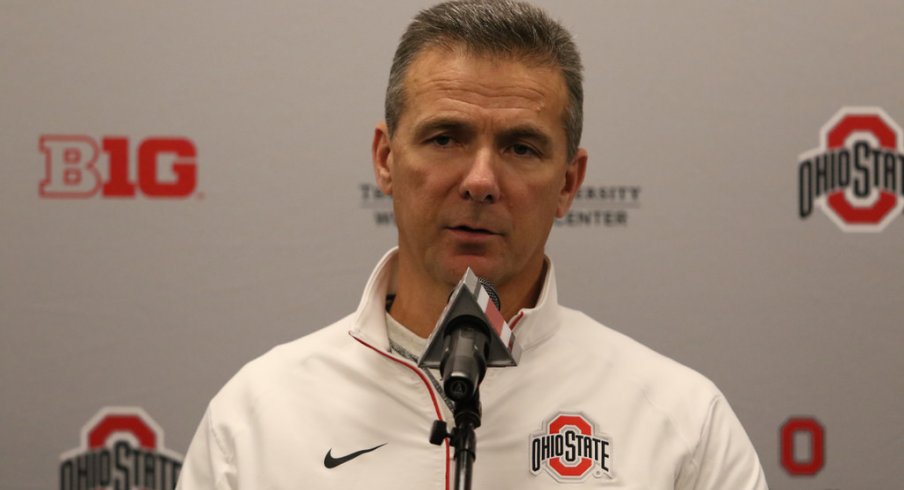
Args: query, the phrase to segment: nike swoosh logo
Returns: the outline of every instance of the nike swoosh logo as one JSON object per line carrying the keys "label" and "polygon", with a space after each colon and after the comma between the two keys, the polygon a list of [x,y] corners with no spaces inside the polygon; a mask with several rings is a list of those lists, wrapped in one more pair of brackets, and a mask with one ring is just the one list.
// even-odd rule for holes
{"label": "nike swoosh logo", "polygon": [[334,468],[351,460],[359,456],[373,451],[385,445],[386,443],[374,447],[354,452],[342,457],[334,458],[331,454],[331,449],[329,450],[324,459],[324,466],[329,469]]}

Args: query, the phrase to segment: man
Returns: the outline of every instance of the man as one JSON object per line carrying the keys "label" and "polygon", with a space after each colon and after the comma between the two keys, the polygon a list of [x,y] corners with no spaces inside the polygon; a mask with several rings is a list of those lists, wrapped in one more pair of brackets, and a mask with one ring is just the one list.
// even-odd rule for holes
{"label": "man", "polygon": [[376,266],[356,313],[314,334],[275,349],[244,367],[211,402],[188,452],[179,482],[182,489],[449,488],[452,463],[449,445],[432,446],[427,438],[434,419],[450,420],[451,403],[444,398],[434,372],[419,369],[415,362],[445,305],[450,292],[468,267],[497,286],[504,317],[509,318],[523,349],[519,367],[489,370],[481,385],[484,424],[477,431],[478,449],[473,488],[556,488],[562,481],[636,489],[766,489],[762,471],[749,440],[720,392],[702,376],[557,303],[554,269],[543,250],[554,219],[566,213],[584,177],[588,152],[579,148],[582,96],[580,59],[569,34],[540,10],[522,3],[469,1],[444,3],[420,13],[404,34],[394,58],[386,100],[386,122],[376,128],[372,148],[375,177],[382,191],[393,198],[399,245]]}

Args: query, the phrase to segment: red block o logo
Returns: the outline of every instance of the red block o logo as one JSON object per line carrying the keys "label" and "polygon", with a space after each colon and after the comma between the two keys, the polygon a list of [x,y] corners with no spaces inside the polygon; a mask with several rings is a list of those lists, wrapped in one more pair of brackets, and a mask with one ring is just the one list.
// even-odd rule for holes
{"label": "red block o logo", "polygon": [[103,417],[88,433],[88,447],[92,449],[102,448],[110,437],[117,433],[128,433],[133,435],[137,440],[140,446],[146,449],[151,450],[157,449],[157,436],[155,430],[148,425],[139,415],[133,414],[126,415],[108,414]]}
{"label": "red block o logo", "polygon": [[[578,460],[577,464],[569,465],[562,461],[562,457],[554,457],[549,460],[550,467],[564,477],[571,477],[580,478],[593,466],[594,460],[587,458],[582,458]],[[549,428],[549,434],[561,433],[565,427],[573,427],[577,429],[579,433],[589,436],[593,434],[593,430],[589,423],[580,416],[572,415],[561,415],[550,423]]]}
{"label": "red block o logo", "polygon": [[[781,464],[789,474],[797,476],[815,476],[825,465],[825,429],[815,418],[809,417],[789,418],[781,427]],[[807,435],[810,443],[809,459],[798,460],[795,454],[796,446],[795,436],[800,435]]]}
{"label": "red block o logo", "polygon": [[[868,133],[873,135],[878,142],[879,147],[893,151],[897,149],[899,135],[893,121],[884,119],[883,114],[846,114],[825,132],[825,144],[828,151],[844,147],[847,139],[856,133]],[[845,222],[852,225],[862,224],[871,225],[878,225],[895,207],[897,203],[897,198],[894,193],[884,189],[875,203],[866,207],[858,207],[849,202],[843,190],[829,194],[827,202],[829,208],[833,211]]]}

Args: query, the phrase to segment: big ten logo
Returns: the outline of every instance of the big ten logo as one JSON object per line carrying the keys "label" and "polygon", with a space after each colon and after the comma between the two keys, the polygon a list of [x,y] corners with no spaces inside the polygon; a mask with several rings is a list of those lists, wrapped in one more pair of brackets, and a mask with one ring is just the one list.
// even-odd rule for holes
{"label": "big ten logo", "polygon": [[782,466],[791,476],[814,476],[822,470],[825,464],[825,428],[816,418],[807,416],[808,417],[792,417],[785,421],[780,430],[780,462]]}
{"label": "big ten logo", "polygon": [[194,192],[197,182],[197,151],[192,141],[183,137],[149,137],[138,143],[135,153],[134,165],[130,165],[130,143],[128,137],[104,136],[99,141],[84,135],[42,135],[39,141],[39,150],[44,154],[45,174],[39,186],[39,196],[50,198],[89,198],[99,194],[105,198],[133,198],[139,193],[150,198],[186,198]]}

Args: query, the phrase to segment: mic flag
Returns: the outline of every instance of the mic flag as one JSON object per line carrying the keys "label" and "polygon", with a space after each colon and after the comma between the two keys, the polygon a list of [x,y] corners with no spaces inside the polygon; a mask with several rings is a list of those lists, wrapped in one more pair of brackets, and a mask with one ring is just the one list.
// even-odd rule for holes
{"label": "mic flag", "polygon": [[418,366],[439,369],[443,358],[444,339],[448,330],[462,322],[475,323],[486,325],[491,333],[489,337],[489,346],[486,359],[487,367],[503,367],[516,366],[520,358],[521,348],[513,332],[503,317],[496,304],[491,300],[491,296],[476,274],[469,267],[458,284],[454,289],[449,300],[438,320],[436,326],[427,341],[427,345],[419,361]]}

